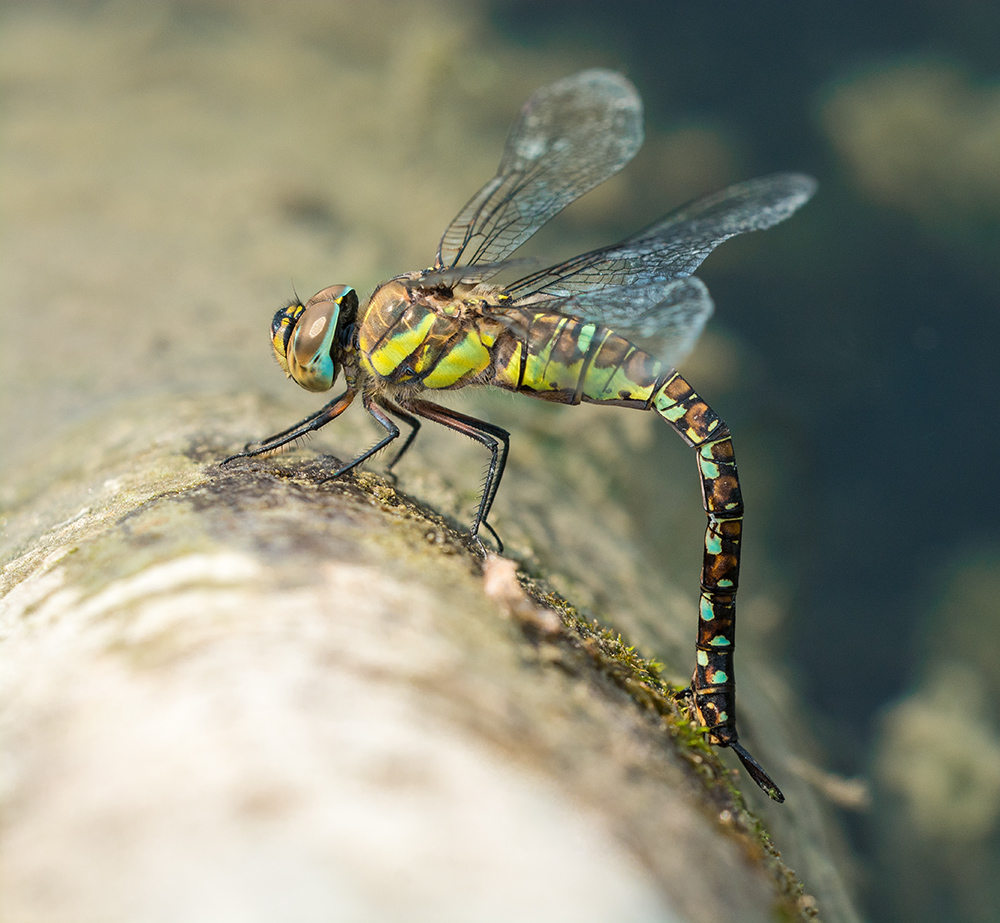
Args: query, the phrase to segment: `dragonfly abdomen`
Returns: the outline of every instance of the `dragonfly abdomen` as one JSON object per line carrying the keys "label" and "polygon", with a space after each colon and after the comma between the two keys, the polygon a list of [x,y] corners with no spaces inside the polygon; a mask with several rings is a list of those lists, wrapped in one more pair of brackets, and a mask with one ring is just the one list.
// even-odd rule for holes
{"label": "dragonfly abdomen", "polygon": [[[708,519],[705,535],[701,581],[696,665],[691,684],[695,708],[704,725],[709,729],[711,742],[725,746],[736,746],[738,737],[735,726],[735,679],[733,671],[736,608],[742,527],[744,509],[731,437],[727,427],[680,374],[674,372],[664,381],[653,396],[652,407],[688,444],[696,449],[704,506]],[[766,784],[777,790],[764,773]],[[737,750],[743,760],[742,747]]]}
{"label": "dragonfly abdomen", "polygon": [[[662,363],[603,325],[559,314],[539,314],[523,311],[525,332],[520,336],[510,333],[499,339],[494,350],[494,376],[491,384],[558,403],[577,404],[583,401],[647,408],[664,371]],[[508,309],[508,315],[515,316],[516,309]]]}
{"label": "dragonfly abdomen", "polygon": [[[525,310],[522,336],[501,336],[494,350],[495,385],[561,403],[605,403],[654,410],[696,451],[705,510],[707,517],[702,566],[696,665],[691,685],[695,709],[714,744],[735,747],[742,761],[745,757],[735,726],[735,682],[733,660],[740,549],[744,509],[729,429],[679,373],[663,366],[661,362],[602,325],[557,314],[530,314]],[[755,779],[770,793],[781,794],[762,770],[754,764]]]}

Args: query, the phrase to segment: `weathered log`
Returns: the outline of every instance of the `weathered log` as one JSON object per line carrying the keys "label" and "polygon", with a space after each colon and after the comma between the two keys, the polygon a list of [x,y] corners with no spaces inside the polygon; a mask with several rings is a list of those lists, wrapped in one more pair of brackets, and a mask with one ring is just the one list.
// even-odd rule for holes
{"label": "weathered log", "polygon": [[276,919],[371,919],[772,920],[777,906],[792,918],[810,916],[812,902],[777,857],[733,788],[733,778],[688,723],[655,668],[543,587],[523,589],[505,559],[481,556],[449,523],[411,501],[375,473],[324,482],[336,462],[311,452],[219,467],[228,447],[212,437],[218,405],[144,401],[117,408],[114,417],[59,440],[40,463],[11,479],[0,612],[5,805],[0,840],[0,916],[9,920]]}

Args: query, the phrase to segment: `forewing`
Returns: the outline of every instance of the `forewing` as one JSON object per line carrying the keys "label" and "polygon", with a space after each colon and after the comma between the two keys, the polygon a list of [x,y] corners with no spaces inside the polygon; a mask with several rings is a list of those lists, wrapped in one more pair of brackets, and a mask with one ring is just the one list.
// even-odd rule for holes
{"label": "forewing", "polygon": [[496,176],[477,193],[447,228],[439,245],[435,269],[502,261],[564,207],[620,170],[635,154],[643,141],[642,103],[633,85],[620,74],[595,68],[563,79],[538,90],[525,105],[510,132]]}
{"label": "forewing", "polygon": [[786,219],[811,197],[816,187],[815,179],[801,174],[774,174],[734,185],[682,208],[616,245],[592,251],[522,278],[506,288],[513,297],[524,298],[536,293],[558,295],[587,291],[604,286],[624,286],[666,281],[689,276],[722,241],[741,233],[768,228]]}
{"label": "forewing", "polygon": [[[713,310],[713,303],[706,286],[699,278],[691,276],[666,282],[656,282],[643,285],[612,286],[583,294],[542,299],[537,305],[519,306],[517,314],[531,308],[538,314],[560,314],[599,324],[646,350],[668,366],[676,366],[692,349]],[[503,319],[503,310],[498,310],[494,314]]]}

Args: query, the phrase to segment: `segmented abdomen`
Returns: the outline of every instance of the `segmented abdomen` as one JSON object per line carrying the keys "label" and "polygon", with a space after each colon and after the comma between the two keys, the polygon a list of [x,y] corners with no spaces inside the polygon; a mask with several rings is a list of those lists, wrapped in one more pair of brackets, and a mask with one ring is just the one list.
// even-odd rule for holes
{"label": "segmented abdomen", "polygon": [[494,376],[490,383],[499,387],[562,403],[576,404],[582,401],[647,407],[665,370],[660,362],[602,325],[556,314],[540,314],[523,309],[509,309],[505,312],[524,332],[518,336],[511,332],[498,338],[493,350]]}

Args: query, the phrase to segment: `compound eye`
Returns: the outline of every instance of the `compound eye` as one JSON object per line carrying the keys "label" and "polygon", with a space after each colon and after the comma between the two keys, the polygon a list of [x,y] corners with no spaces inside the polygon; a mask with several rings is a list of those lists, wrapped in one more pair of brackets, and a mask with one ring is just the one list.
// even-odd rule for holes
{"label": "compound eye", "polygon": [[311,303],[303,310],[296,323],[288,344],[286,355],[289,374],[303,387],[311,391],[325,391],[332,387],[337,374],[337,367],[332,355],[332,351],[340,310],[339,302],[326,300]]}
{"label": "compound eye", "polygon": [[304,309],[300,303],[292,302],[277,311],[272,319],[271,330],[271,341],[276,359],[282,369],[287,375],[291,374],[288,365],[287,353],[291,336],[297,321]]}

